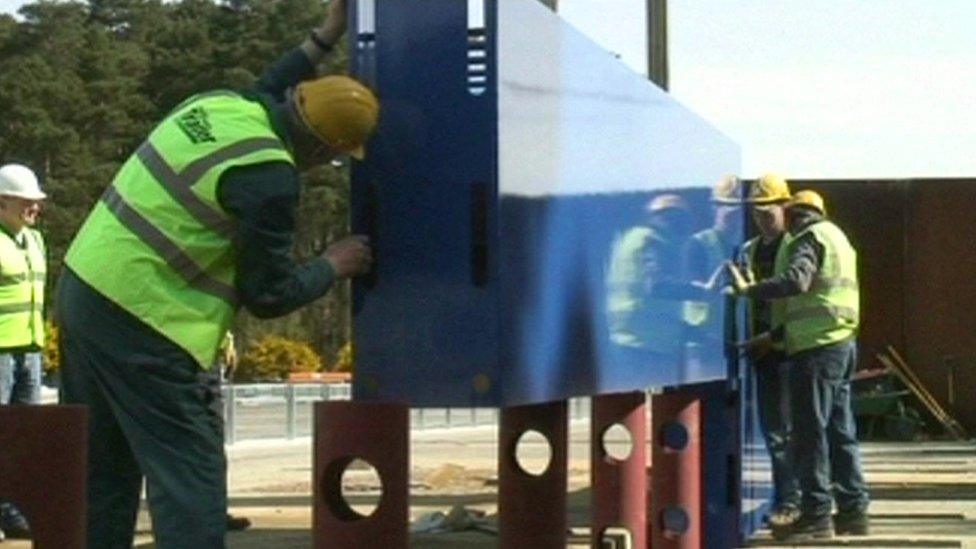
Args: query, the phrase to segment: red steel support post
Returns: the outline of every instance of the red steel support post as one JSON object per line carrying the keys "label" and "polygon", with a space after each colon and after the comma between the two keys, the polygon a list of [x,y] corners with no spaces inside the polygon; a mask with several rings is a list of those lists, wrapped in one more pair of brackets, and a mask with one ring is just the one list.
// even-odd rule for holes
{"label": "red steel support post", "polygon": [[[313,469],[313,546],[317,549],[362,549],[367,548],[408,549],[409,409],[406,404],[351,402],[315,402],[315,419]],[[376,469],[382,484],[382,494],[375,510],[368,516],[363,516],[353,509],[343,496],[341,490],[342,474],[355,458],[363,459]]]}
{"label": "red steel support post", "polygon": [[[630,533],[632,549],[647,549],[647,415],[646,396],[644,392],[631,392],[596,396],[592,397],[591,474],[591,547],[598,549],[605,547],[603,539],[606,528],[624,528]],[[617,459],[608,454],[604,445],[604,433],[613,426],[620,424],[630,433],[631,451],[624,459]]]}
{"label": "red steel support post", "polygon": [[653,442],[650,514],[649,518],[650,544],[655,549],[697,549],[702,546],[704,527],[702,472],[703,461],[701,436],[702,430],[702,406],[698,396],[681,393],[667,393],[651,397],[652,438]]}
{"label": "red steel support post", "polygon": [[[504,549],[565,549],[567,542],[567,505],[568,423],[566,400],[549,403],[503,408],[501,412],[499,451],[499,525],[500,547]],[[551,459],[546,470],[539,475],[531,475],[519,465],[516,450],[521,436],[528,431],[536,431],[549,440]]]}
{"label": "red steel support post", "polygon": [[87,496],[88,416],[87,407],[74,405],[62,406],[0,406],[0,499],[15,503],[26,516],[31,526],[34,545],[37,549],[83,549],[86,544]]}

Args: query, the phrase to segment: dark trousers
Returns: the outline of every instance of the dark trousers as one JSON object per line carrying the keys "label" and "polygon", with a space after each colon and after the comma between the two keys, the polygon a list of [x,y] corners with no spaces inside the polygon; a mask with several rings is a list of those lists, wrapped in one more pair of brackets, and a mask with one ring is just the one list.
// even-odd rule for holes
{"label": "dark trousers", "polygon": [[[42,359],[40,352],[6,352],[0,354],[0,405],[31,405],[40,404],[41,397]],[[19,527],[27,527],[27,521],[19,509],[12,503],[0,501],[0,527],[4,528]]]}
{"label": "dark trousers", "polygon": [[156,548],[224,548],[226,501],[226,462],[223,449],[221,405],[217,372],[203,372],[189,355],[137,321],[115,323],[110,334],[97,325],[105,315],[78,280],[70,275],[62,278],[58,306],[61,331],[62,401],[90,407],[88,549],[130,549],[132,545],[142,482],[145,478]]}
{"label": "dark trousers", "polygon": [[851,381],[856,365],[856,341],[850,340],[801,352],[790,357],[791,402],[793,414],[793,454],[802,492],[802,510],[806,515],[820,516],[829,514],[834,499],[840,512],[853,512],[866,510],[869,499],[863,476],[851,402]]}
{"label": "dark trousers", "polygon": [[41,396],[42,357],[40,352],[2,352],[0,356],[0,404],[40,404]]}
{"label": "dark trousers", "polygon": [[792,423],[789,384],[789,366],[782,353],[770,353],[752,362],[756,377],[758,407],[760,427],[770,456],[774,489],[774,507],[791,506],[800,508],[800,490],[794,467],[789,455],[789,446],[792,435]]}

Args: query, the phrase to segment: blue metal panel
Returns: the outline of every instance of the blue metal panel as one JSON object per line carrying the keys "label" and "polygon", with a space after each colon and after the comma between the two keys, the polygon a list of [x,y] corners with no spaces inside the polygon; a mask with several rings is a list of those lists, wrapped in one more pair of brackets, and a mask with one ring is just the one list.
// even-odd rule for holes
{"label": "blue metal panel", "polygon": [[369,233],[376,247],[377,264],[375,274],[354,287],[354,328],[357,364],[354,397],[409,401],[415,405],[497,405],[501,400],[497,351],[498,298],[489,251],[497,248],[494,225],[496,106],[494,89],[476,96],[467,89],[469,43],[465,2],[454,0],[383,0],[375,5],[375,39],[368,32],[354,37],[356,73],[365,73],[381,97],[382,111],[378,134],[369,145],[369,162],[356,166],[352,178],[353,231]]}

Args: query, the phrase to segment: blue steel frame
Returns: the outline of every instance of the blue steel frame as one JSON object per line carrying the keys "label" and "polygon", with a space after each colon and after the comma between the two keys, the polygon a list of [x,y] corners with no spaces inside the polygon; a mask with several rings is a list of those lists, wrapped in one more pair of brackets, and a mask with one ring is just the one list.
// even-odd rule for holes
{"label": "blue steel frame", "polygon": [[[761,506],[735,520],[740,501],[763,497],[752,470],[762,449],[756,425],[750,376],[726,347],[727,331],[686,325],[689,311],[704,305],[713,315],[735,316],[721,301],[696,294],[691,281],[702,281],[685,264],[694,232],[709,228],[718,211],[709,201],[712,184],[725,174],[739,171],[739,149],[720,133],[532,0],[483,0],[483,16],[471,17],[468,0],[377,0],[352,2],[351,71],[376,89],[382,104],[380,127],[368,147],[368,160],[353,165],[351,218],[353,231],[370,235],[378,259],[373,274],[354,283],[354,330],[357,368],[353,390],[355,399],[409,402],[413,406],[508,406],[653,387],[690,389],[706,396],[706,451],[714,466],[708,467],[705,500],[720,520],[709,521],[708,540],[755,530]],[[643,334],[677,334],[668,349],[620,343],[615,296],[617,263],[656,274],[653,305],[629,316]],[[669,241],[646,208],[653,199],[668,193],[684,199],[689,226]],[[732,214],[726,219],[733,244],[743,241],[747,216]],[[644,239],[629,261],[618,261],[630,236]]]}

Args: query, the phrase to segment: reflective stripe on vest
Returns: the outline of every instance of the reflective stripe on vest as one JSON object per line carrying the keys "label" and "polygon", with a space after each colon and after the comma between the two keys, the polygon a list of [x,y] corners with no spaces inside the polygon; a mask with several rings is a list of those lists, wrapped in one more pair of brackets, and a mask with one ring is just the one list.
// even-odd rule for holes
{"label": "reflective stripe on vest", "polygon": [[[793,239],[787,231],[781,238],[775,256],[772,277],[780,275],[787,268],[789,261],[789,244]],[[769,300],[770,314],[769,324],[771,331],[785,322],[786,300],[781,299]],[[743,254],[746,259],[748,269],[755,277],[756,269],[756,254],[761,237],[756,237],[743,244]],[[748,336],[752,337],[756,335],[755,314],[755,304],[753,299],[748,299],[746,308]],[[785,342],[781,340],[773,343],[773,349],[784,350]]]}
{"label": "reflective stripe on vest", "polygon": [[44,328],[43,315],[46,274],[46,254],[43,239],[38,231],[24,228],[23,232],[25,245],[22,247],[4,231],[0,231],[0,348],[39,347],[44,344]]}
{"label": "reflective stripe on vest", "polygon": [[79,232],[67,254],[66,263],[82,280],[187,351],[204,368],[212,367],[220,341],[237,309],[235,295],[234,219],[222,209],[217,198],[217,186],[222,174],[230,168],[270,162],[295,163],[290,153],[275,133],[264,106],[229,92],[221,91],[193,97],[176,108],[153,131],[145,143],[127,160]]}
{"label": "reflective stripe on vest", "polygon": [[174,242],[131,206],[120,196],[114,186],[110,186],[100,199],[125,227],[139,236],[142,241],[154,250],[159,256],[189,284],[199,290],[219,298],[231,305],[236,304],[235,290],[232,286],[212,278]]}
{"label": "reflective stripe on vest", "polygon": [[787,299],[784,319],[786,351],[788,355],[842,341],[853,336],[859,325],[859,296],[856,252],[842,231],[832,222],[824,220],[810,225],[794,238],[794,243],[804,235],[811,234],[824,249],[824,257],[816,276],[807,292]]}

